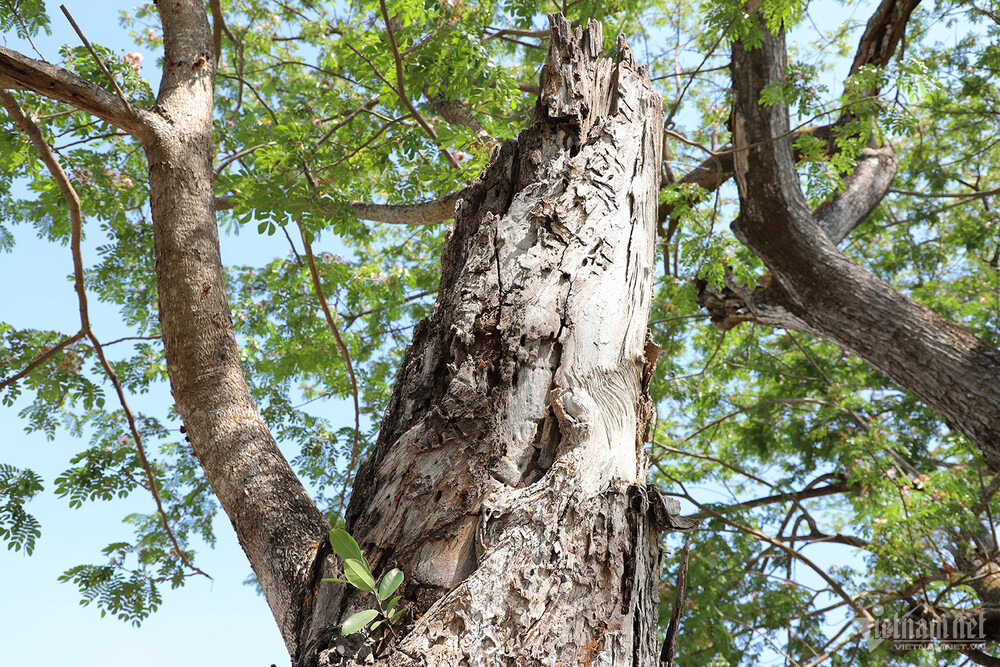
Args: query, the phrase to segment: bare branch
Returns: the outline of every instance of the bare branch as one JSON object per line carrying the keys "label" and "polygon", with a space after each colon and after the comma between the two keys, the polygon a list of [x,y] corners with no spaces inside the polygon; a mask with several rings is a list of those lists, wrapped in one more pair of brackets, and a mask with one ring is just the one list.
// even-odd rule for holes
{"label": "bare branch", "polygon": [[90,324],[84,280],[84,272],[81,248],[82,232],[82,211],[78,195],[34,121],[26,115],[8,91],[0,89],[0,103],[19,127],[28,135],[66,200],[71,224],[71,249],[74,268],[74,287],[77,295],[81,327],[79,334],[63,343],[86,336],[91,342],[102,367],[114,387],[125,415],[143,469],[164,530],[175,550],[177,556],[191,571],[212,579],[209,575],[191,563],[172,530],[158,490],[154,474],[147,458],[141,436],[134,417],[128,405],[122,386],[104,353],[103,349]]}
{"label": "bare branch", "polygon": [[[363,202],[350,202],[349,206],[358,219],[384,223],[416,226],[442,223],[453,218],[457,202],[465,196],[467,188],[458,191],[430,201],[413,204],[392,205]],[[235,199],[230,196],[215,197],[215,211],[229,210],[236,207]],[[327,209],[324,213],[331,214],[333,210]]]}
{"label": "bare branch", "polygon": [[213,43],[215,55],[217,61],[221,60],[221,38],[223,33],[227,36],[230,41],[239,46],[240,42],[231,31],[225,22],[223,10],[221,4],[221,0],[209,0],[209,5],[212,18],[213,39]]}
{"label": "bare branch", "polygon": [[814,214],[817,223],[826,233],[833,243],[838,244],[877,207],[889,190],[889,186],[896,175],[898,167],[898,161],[891,147],[887,145],[877,148],[865,148],[861,153],[854,171],[844,179],[845,189],[829,201],[817,208]]}
{"label": "bare branch", "polygon": [[450,124],[468,127],[476,133],[481,143],[489,145],[494,142],[494,138],[490,135],[472,113],[470,109],[460,100],[449,100],[443,91],[433,95],[429,94],[425,91],[425,97],[436,112]]}
{"label": "bare branch", "polygon": [[112,86],[116,94],[122,103],[127,112],[133,114],[133,107],[127,98],[116,80],[88,40],[84,35],[65,5],[60,5],[61,10],[73,28],[96,63]]}
{"label": "bare branch", "polygon": [[467,189],[463,189],[431,201],[414,204],[396,205],[385,205],[361,202],[352,202],[350,206],[355,214],[359,219],[392,224],[418,225],[435,224],[449,220],[454,217],[455,207],[459,200],[465,196]]}
{"label": "bare branch", "polygon": [[685,498],[697,506],[710,517],[714,518],[760,541],[767,543],[791,557],[800,561],[811,569],[842,599],[859,615],[869,621],[873,621],[873,617],[864,606],[860,604],[851,596],[821,567],[795,549],[753,527],[742,524],[729,518],[698,502],[687,492],[682,482],[674,477],[667,475],[671,480],[681,488]]}
{"label": "bare branch", "polygon": [[145,120],[149,117],[146,110],[124,102],[114,94],[82,78],[63,68],[25,56],[0,45],[0,88],[26,90],[70,105],[95,116],[122,129],[141,140],[149,137],[150,131]]}
{"label": "bare branch", "polygon": [[[777,494],[741,502],[727,508],[736,508],[747,509],[782,502],[797,501],[826,496],[859,491],[862,487],[858,484],[850,485],[843,483],[836,483],[821,487],[808,489],[796,492]],[[706,518],[710,515],[703,512],[697,512],[685,518],[699,519]],[[802,539],[801,535],[795,539]]]}
{"label": "bare branch", "polygon": [[297,222],[314,290],[318,299],[329,327],[334,336],[338,348],[345,363],[351,385],[355,422],[354,443],[344,479],[344,483],[340,498],[340,512],[342,516],[346,508],[346,495],[360,451],[360,409],[357,383],[350,354],[337,326],[336,321],[326,299],[315,261],[310,241],[301,223]]}
{"label": "bare branch", "polygon": [[914,191],[890,188],[888,192],[896,194],[929,198],[972,199],[970,200],[980,199],[1000,194],[1000,188],[966,193],[925,193]]}
{"label": "bare branch", "polygon": [[[0,389],[12,384],[29,375],[37,368],[42,365],[52,357],[84,337],[85,331],[80,331],[75,334],[65,339],[56,345],[45,351],[20,372],[10,377],[0,381]],[[2,93],[7,91],[0,91]]]}

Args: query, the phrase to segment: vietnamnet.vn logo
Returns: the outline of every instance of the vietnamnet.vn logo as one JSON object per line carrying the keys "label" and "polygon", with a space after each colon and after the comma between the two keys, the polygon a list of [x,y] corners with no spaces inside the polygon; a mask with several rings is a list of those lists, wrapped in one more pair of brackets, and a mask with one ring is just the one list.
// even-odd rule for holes
{"label": "vietnamnet.vn logo", "polygon": [[872,618],[855,617],[852,622],[861,632],[869,652],[873,651],[886,642],[890,642],[889,647],[894,653],[926,648],[935,644],[954,649],[982,646],[986,643],[983,613],[964,615],[937,615],[927,612],[921,607],[915,607],[898,616],[893,615],[882,605],[876,604],[870,610]]}

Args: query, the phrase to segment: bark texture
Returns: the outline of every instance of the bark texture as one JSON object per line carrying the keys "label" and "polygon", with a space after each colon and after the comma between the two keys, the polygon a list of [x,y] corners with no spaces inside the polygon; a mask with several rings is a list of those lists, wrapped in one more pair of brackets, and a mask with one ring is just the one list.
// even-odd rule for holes
{"label": "bark texture", "polygon": [[[402,365],[373,456],[358,472],[347,519],[377,573],[399,566],[406,573],[405,594],[418,619],[387,657],[375,656],[376,665],[649,665],[657,659],[656,629],[662,529],[683,524],[659,493],[647,486],[643,443],[653,410],[646,391],[656,352],[647,338],[655,237],[662,123],[661,101],[622,41],[616,64],[599,56],[603,38],[597,22],[574,32],[564,18],[552,17],[551,47],[532,126],[515,141],[507,142],[458,205],[454,228],[443,252],[441,289],[433,316],[418,326]],[[362,662],[365,656],[331,646],[330,617],[344,619],[363,603],[339,585],[325,584],[311,603],[312,619],[304,629],[298,665]],[[337,572],[332,559],[326,559],[326,574]]]}
{"label": "bark texture", "polygon": [[148,159],[161,329],[173,396],[205,475],[230,520],[256,574],[291,655],[296,655],[303,608],[321,543],[325,540],[329,525],[290,468],[253,403],[244,376],[227,301],[212,192],[214,147],[212,140],[215,52],[204,4],[196,0],[171,0],[168,10],[160,12],[164,44],[164,68],[156,104],[151,109],[137,106],[58,66],[29,58],[0,46],[0,87],[27,90],[73,105],[129,132],[141,142]]}
{"label": "bark texture", "polygon": [[[405,358],[373,458],[360,470],[347,520],[378,573],[397,565],[406,572],[405,594],[417,617],[390,654],[365,655],[366,646],[336,646],[339,624],[363,603],[346,589],[319,580],[340,572],[325,540],[329,526],[286,462],[250,398],[227,305],[212,194],[212,125],[215,49],[203,4],[195,0],[174,0],[161,15],[166,60],[156,106],[144,109],[58,68],[0,48],[0,86],[25,89],[73,104],[130,132],[140,140],[148,158],[161,324],[173,396],[205,474],[237,532],[292,657],[299,666],[363,661],[389,665],[462,665],[535,664],[647,665],[655,662],[661,532],[691,526],[647,481],[643,444],[653,410],[646,389],[659,350],[647,340],[662,130],[661,101],[622,41],[616,64],[599,56],[603,38],[598,23],[576,30],[556,16],[533,125],[516,140],[504,144],[482,177],[463,196],[445,252],[438,304],[432,318],[419,326]],[[446,198],[406,214],[444,218],[452,209]]]}
{"label": "bark texture", "polygon": [[296,652],[297,627],[315,555],[330,526],[290,468],[252,401],[242,369],[226,295],[213,202],[212,117],[215,61],[211,30],[202,3],[195,0],[174,0],[161,16],[164,28],[165,67],[149,138],[143,142],[149,164],[161,328],[173,396],[205,474],[233,526],[255,572],[290,653]]}

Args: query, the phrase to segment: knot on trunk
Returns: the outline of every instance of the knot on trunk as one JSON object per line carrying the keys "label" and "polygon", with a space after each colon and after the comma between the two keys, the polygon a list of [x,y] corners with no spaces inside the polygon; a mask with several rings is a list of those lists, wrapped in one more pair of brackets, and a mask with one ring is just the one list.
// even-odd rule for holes
{"label": "knot on trunk", "polygon": [[699,526],[700,521],[682,516],[680,503],[676,499],[667,497],[653,484],[634,484],[629,487],[628,491],[629,505],[636,512],[648,518],[658,532],[690,532]]}

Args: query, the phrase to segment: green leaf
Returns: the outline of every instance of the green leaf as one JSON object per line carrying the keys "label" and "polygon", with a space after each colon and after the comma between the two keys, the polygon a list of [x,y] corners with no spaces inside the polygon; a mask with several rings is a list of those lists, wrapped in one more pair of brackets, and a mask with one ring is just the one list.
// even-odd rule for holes
{"label": "green leaf", "polygon": [[378,627],[384,623],[386,621],[383,619],[379,619],[373,623],[371,627],[371,631],[375,631]]}
{"label": "green leaf", "polygon": [[346,531],[342,529],[336,528],[330,531],[329,538],[332,547],[336,555],[345,560],[351,559],[360,560],[364,560],[363,553],[359,546],[352,536]]}
{"label": "green leaf", "polygon": [[384,600],[391,596],[396,591],[403,581],[404,576],[402,571],[394,567],[383,576],[379,585],[377,594],[380,600]]}
{"label": "green leaf", "polygon": [[395,606],[402,598],[402,596],[395,596],[384,608],[384,613],[388,616],[392,611]]}
{"label": "green leaf", "polygon": [[341,635],[345,636],[356,633],[364,628],[380,614],[376,609],[370,609],[358,612],[349,617],[344,623],[341,629]]}
{"label": "green leaf", "polygon": [[346,576],[350,584],[361,590],[373,593],[375,592],[375,583],[368,567],[367,563],[356,559],[346,559],[344,567]]}
{"label": "green leaf", "polygon": [[390,618],[390,623],[394,623],[407,611],[407,607],[400,607]]}

